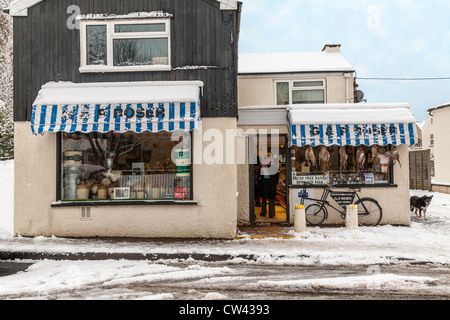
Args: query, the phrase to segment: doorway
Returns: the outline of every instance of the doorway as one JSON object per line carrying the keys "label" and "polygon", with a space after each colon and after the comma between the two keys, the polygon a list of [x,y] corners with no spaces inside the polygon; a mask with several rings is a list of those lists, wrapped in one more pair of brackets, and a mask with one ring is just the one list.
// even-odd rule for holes
{"label": "doorway", "polygon": [[[249,167],[250,205],[250,223],[259,223],[280,224],[289,222],[287,176],[287,135],[254,135],[249,137],[249,155],[250,163]],[[274,203],[274,216],[270,217],[271,206],[269,198],[266,201],[266,215],[263,211],[264,197],[268,195],[264,191],[264,186],[269,180],[267,173],[261,170],[264,165],[266,155],[273,160],[270,175],[276,174],[276,178],[272,177],[275,181],[276,187]]]}

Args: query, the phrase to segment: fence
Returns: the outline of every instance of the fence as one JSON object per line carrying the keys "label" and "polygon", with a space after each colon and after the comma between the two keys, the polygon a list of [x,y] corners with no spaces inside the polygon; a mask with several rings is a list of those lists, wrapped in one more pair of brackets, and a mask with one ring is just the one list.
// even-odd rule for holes
{"label": "fence", "polygon": [[417,151],[410,151],[409,163],[410,173],[410,189],[423,190],[432,191],[431,178],[431,167],[430,150],[419,150]]}

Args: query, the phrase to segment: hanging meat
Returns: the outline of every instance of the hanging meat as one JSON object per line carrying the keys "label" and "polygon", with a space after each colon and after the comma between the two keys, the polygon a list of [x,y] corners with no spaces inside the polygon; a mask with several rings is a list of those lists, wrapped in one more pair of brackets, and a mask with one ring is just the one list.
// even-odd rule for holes
{"label": "hanging meat", "polygon": [[390,161],[394,166],[397,161],[398,161],[398,162],[401,168],[401,164],[399,158],[399,154],[396,147],[394,146],[393,145],[393,149],[390,156]]}
{"label": "hanging meat", "polygon": [[330,159],[330,153],[326,147],[325,146],[321,146],[319,153],[319,165],[322,173],[324,173],[327,171]]}
{"label": "hanging meat", "polygon": [[379,165],[381,162],[381,155],[378,149],[378,147],[379,146],[375,145],[371,147],[372,155],[372,161],[374,165]]}
{"label": "hanging meat", "polygon": [[316,159],[312,146],[308,146],[305,152],[305,159],[308,164],[310,168],[316,168],[317,166]]}
{"label": "hanging meat", "polygon": [[364,168],[365,162],[365,155],[364,148],[361,146],[358,147],[356,154],[356,166],[357,172]]}
{"label": "hanging meat", "polygon": [[341,175],[342,171],[346,171],[348,162],[348,156],[346,152],[346,148],[345,147],[341,147],[339,148],[340,162],[340,173]]}

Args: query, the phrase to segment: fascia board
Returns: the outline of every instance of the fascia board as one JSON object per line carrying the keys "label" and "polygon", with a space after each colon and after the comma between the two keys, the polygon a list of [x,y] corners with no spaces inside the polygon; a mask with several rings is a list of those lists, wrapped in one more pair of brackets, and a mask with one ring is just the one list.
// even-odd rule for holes
{"label": "fascia board", "polygon": [[[29,8],[44,0],[15,0],[10,4],[8,8],[10,17],[11,16],[27,16],[28,14],[28,8]],[[220,10],[237,10],[237,0],[217,0],[220,4]]]}

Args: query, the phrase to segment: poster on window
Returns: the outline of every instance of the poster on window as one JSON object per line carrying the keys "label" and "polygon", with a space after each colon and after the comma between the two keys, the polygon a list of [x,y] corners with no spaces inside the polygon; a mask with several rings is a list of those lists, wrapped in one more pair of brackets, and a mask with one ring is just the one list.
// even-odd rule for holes
{"label": "poster on window", "polygon": [[293,172],[292,181],[293,185],[301,185],[305,183],[308,183],[317,185],[321,185],[328,184],[329,179],[327,175],[305,175],[297,176],[295,172]]}

